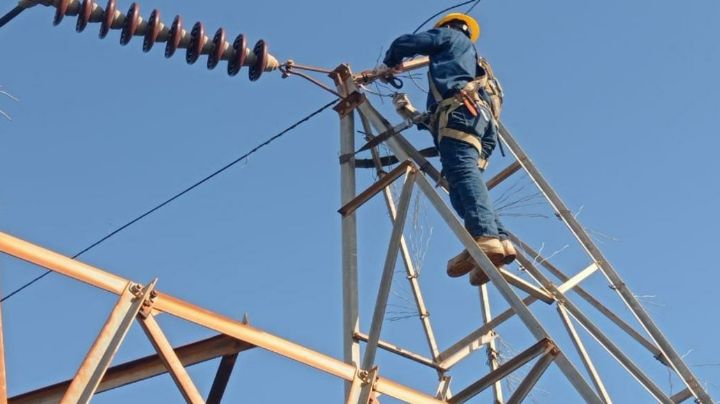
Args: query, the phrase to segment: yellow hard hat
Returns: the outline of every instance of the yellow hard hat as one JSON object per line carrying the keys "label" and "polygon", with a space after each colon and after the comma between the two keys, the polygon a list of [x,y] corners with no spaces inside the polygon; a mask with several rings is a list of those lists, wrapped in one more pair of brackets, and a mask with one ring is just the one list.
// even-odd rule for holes
{"label": "yellow hard hat", "polygon": [[451,21],[456,20],[461,21],[467,25],[469,29],[470,33],[470,37],[471,41],[476,42],[480,35],[480,27],[477,21],[472,17],[466,14],[460,13],[450,13],[438,20],[434,27],[438,28],[446,24]]}

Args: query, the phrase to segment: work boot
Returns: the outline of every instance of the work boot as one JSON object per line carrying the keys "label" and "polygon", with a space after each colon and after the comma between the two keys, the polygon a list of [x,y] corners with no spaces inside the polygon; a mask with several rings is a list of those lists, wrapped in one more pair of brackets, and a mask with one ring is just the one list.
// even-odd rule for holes
{"label": "work boot", "polygon": [[501,242],[504,249],[504,253],[505,257],[504,256],[503,264],[507,265],[511,263],[516,259],[517,253],[512,242],[508,239],[502,239]]}
{"label": "work boot", "polygon": [[[502,239],[500,241],[504,251],[504,256],[500,263],[493,262],[497,267],[511,263],[516,259],[517,253],[511,241],[507,239]],[[485,283],[489,282],[489,278],[482,269],[476,266],[469,276],[469,281],[472,286],[480,286]]]}
{"label": "work boot", "polygon": [[469,276],[469,281],[472,286],[480,286],[488,282],[489,282],[489,278],[484,272],[483,270],[476,266]]}
{"label": "work boot", "polygon": [[[505,256],[505,251],[502,244],[498,238],[490,237],[476,237],[475,240],[480,249],[485,253],[493,264],[497,266],[503,263]],[[475,266],[475,262],[470,254],[465,250],[448,261],[447,270],[448,277],[460,277],[472,271]]]}
{"label": "work boot", "polygon": [[466,249],[462,251],[462,252],[449,260],[447,264],[447,272],[448,276],[453,277],[459,277],[464,275],[471,271],[475,267],[475,263],[473,259]]}

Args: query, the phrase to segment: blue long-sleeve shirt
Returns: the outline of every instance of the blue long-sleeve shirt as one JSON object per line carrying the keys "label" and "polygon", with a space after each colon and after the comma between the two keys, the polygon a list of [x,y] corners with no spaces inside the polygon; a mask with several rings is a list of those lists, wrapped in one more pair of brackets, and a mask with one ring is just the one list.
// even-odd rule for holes
{"label": "blue long-sleeve shirt", "polygon": [[[443,98],[447,98],[463,88],[468,83],[476,78],[478,71],[477,63],[478,57],[477,52],[471,40],[461,32],[447,27],[443,27],[416,34],[400,36],[392,43],[385,56],[384,63],[390,67],[394,67],[401,63],[403,59],[419,55],[429,56],[430,61],[429,68],[431,79]],[[489,157],[495,147],[497,140],[495,130],[485,130],[491,123],[486,121],[481,122],[470,114],[463,106],[449,117],[448,127],[475,134],[482,139],[484,157]],[[430,90],[427,101],[427,109],[431,110],[437,103]]]}
{"label": "blue long-sleeve shirt", "polygon": [[[430,62],[429,68],[432,79],[440,94],[445,98],[464,87],[467,83],[475,79],[477,68],[477,53],[472,43],[466,35],[452,28],[439,28],[416,34],[400,36],[392,43],[385,56],[384,62],[388,67],[393,67],[401,63],[403,59],[419,55],[429,56]],[[428,97],[428,109],[436,103],[431,91]]]}

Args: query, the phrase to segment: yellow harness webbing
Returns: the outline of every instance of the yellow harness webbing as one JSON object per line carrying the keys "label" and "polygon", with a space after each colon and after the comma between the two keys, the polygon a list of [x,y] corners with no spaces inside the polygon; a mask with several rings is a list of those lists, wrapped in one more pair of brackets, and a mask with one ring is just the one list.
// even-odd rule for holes
{"label": "yellow harness webbing", "polygon": [[[444,99],[435,85],[429,72],[428,73],[428,80],[431,92],[437,103],[435,115],[431,118],[434,127],[436,123],[437,133],[437,142],[439,144],[443,137],[451,138],[462,141],[471,145],[477,149],[478,153],[482,156],[482,144],[479,138],[473,134],[450,128],[447,127],[449,115],[464,104],[460,94]],[[488,161],[481,157],[478,160],[478,167],[484,170],[488,165]],[[473,86],[477,83],[469,82],[473,84]]]}

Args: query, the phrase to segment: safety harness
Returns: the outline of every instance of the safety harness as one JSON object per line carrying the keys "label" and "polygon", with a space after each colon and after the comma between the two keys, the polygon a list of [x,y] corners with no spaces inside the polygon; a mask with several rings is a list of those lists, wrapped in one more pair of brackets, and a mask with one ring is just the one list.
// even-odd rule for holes
{"label": "safety harness", "polygon": [[[488,166],[488,161],[482,157],[482,143],[478,137],[470,133],[447,127],[450,114],[464,105],[472,116],[476,117],[481,113],[490,124],[497,126],[503,99],[503,94],[501,86],[495,77],[489,64],[484,58],[478,58],[478,74],[476,78],[468,83],[459,91],[447,98],[443,98],[436,86],[429,71],[428,78],[432,94],[437,104],[430,119],[430,126],[437,135],[438,144],[444,137],[456,139],[467,143],[475,147],[481,156],[478,161],[478,167],[484,170]],[[486,97],[481,96],[482,92]]]}

